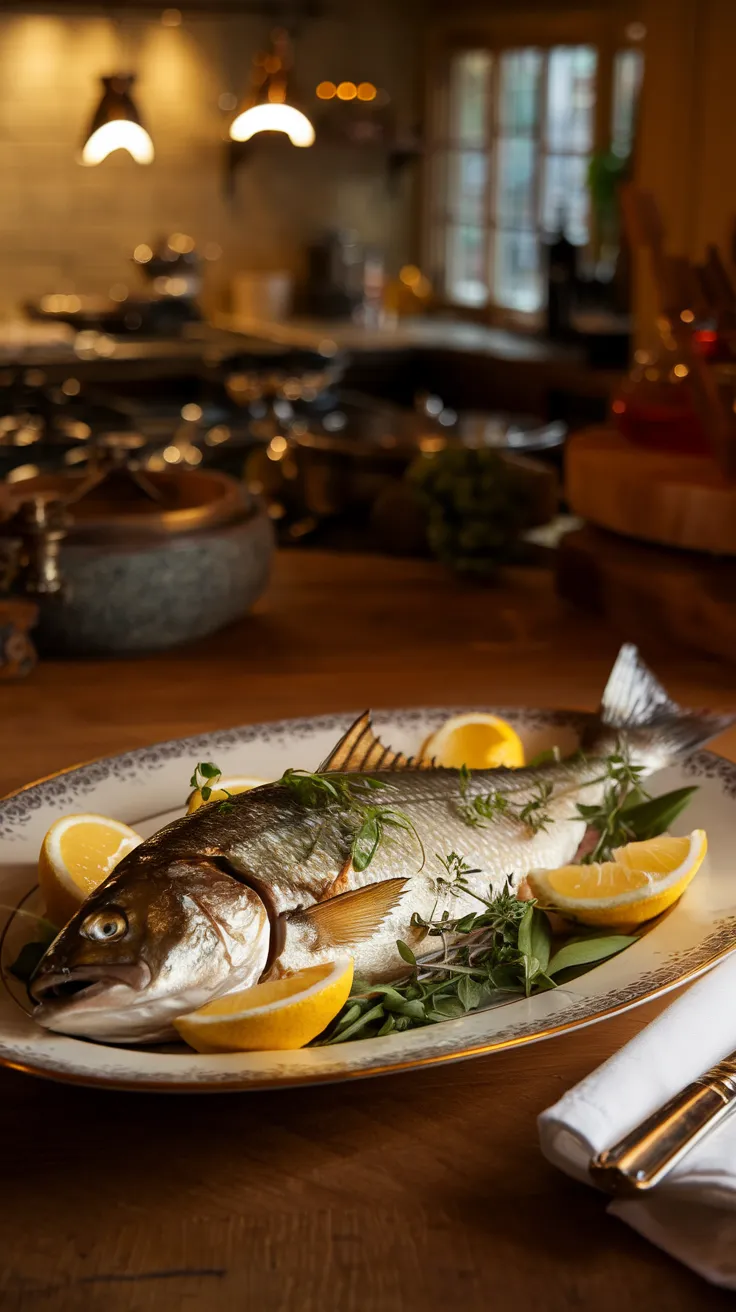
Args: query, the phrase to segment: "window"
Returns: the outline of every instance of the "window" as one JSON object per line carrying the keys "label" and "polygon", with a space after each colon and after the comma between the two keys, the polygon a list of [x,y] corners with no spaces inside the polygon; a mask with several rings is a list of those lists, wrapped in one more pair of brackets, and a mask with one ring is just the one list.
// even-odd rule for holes
{"label": "window", "polygon": [[[563,227],[572,243],[585,246],[590,236],[588,169],[596,144],[596,84],[600,57],[594,46],[578,44],[501,50],[473,49],[459,51],[451,57],[445,90],[437,97],[435,133],[430,156],[430,266],[448,301],[460,306],[479,307],[489,304],[521,312],[539,311],[544,303],[541,239]],[[626,158],[632,148],[636,102],[642,75],[642,54],[636,49],[617,52],[611,71],[613,103],[603,148]]]}

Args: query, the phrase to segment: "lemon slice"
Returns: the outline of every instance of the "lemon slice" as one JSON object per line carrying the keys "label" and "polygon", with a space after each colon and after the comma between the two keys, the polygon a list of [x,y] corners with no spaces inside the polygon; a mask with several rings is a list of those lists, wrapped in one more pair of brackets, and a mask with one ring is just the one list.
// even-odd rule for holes
{"label": "lemon slice", "polygon": [[437,764],[445,767],[458,768],[465,765],[470,769],[482,769],[500,766],[519,767],[524,766],[524,749],[520,738],[512,726],[502,718],[484,712],[470,712],[450,718],[426,740],[421,749],[421,755],[436,758]]}
{"label": "lemon slice", "polygon": [[62,926],[71,918],[85,899],[104,881],[121,859],[142,842],[141,836],[124,823],[98,814],[79,814],[62,817],[53,824],[44,838],[40,853],[38,870],[40,887],[45,900],[48,917],[56,925]]}
{"label": "lemon slice", "polygon": [[612,862],[564,866],[556,870],[530,872],[527,878],[532,893],[545,906],[552,906],[586,924],[616,927],[635,926],[656,916],[678,900],[699,869],[707,851],[707,836],[704,830],[696,830],[686,837],[661,836],[644,842],[634,842],[615,850]]}
{"label": "lemon slice", "polygon": [[[262,778],[241,776],[222,776],[217,780],[217,784],[211,791],[208,802],[221,801],[226,800],[227,796],[245,792],[271,781]],[[187,805],[187,813],[191,814],[205,804],[200,788],[196,788],[189,797]]]}
{"label": "lemon slice", "polygon": [[353,977],[353,960],[341,955],[332,962],[307,968],[290,976],[262,983],[217,999],[194,1013],[175,1019],[174,1024],[181,1037],[194,1049],[201,1053],[256,1050],[296,1049],[302,1047],[321,1032],[341,1009],[349,995]]}

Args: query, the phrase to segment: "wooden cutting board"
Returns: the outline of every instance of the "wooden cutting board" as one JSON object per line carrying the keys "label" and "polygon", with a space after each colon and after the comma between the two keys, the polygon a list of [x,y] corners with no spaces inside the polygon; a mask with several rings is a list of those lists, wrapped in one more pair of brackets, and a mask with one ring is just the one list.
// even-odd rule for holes
{"label": "wooden cutting board", "polygon": [[736,556],[736,483],[727,483],[712,460],[704,457],[669,454],[635,447],[613,429],[591,428],[573,435],[567,445],[565,463],[565,492],[570,509],[591,523],[640,540],[721,555]]}
{"label": "wooden cutting board", "polygon": [[612,625],[621,638],[645,644],[654,636],[680,646],[736,661],[736,561],[728,559],[716,561],[706,556],[631,541],[591,526],[564,536],[557,554],[556,571],[557,590],[561,595]]}

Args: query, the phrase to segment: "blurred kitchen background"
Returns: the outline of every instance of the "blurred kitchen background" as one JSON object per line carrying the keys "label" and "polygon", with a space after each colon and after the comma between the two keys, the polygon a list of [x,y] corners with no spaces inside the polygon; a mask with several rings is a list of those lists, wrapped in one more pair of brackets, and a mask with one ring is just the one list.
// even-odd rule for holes
{"label": "blurred kitchen background", "polygon": [[[643,560],[657,596],[661,572],[680,562],[698,595],[718,575],[718,595],[733,594],[734,518],[733,461],[736,175],[731,167],[736,9],[733,0],[604,0],[441,3],[431,0],[193,0],[173,8],[151,3],[12,3],[0,0],[0,571],[6,598],[30,603],[38,645],[44,653],[145,650],[209,631],[239,615],[264,588],[272,546],[433,555],[460,575],[492,580],[506,564],[553,569],[563,595],[599,610]],[[736,613],[724,598],[707,649],[736,656]],[[671,485],[696,489],[697,514],[672,506]]]}

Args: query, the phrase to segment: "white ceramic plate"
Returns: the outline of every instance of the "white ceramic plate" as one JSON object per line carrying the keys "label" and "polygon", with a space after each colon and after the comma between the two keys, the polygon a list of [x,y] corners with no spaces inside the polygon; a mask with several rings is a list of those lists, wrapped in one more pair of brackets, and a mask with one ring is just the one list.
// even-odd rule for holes
{"label": "white ceramic plate", "polygon": [[[656,794],[695,781],[701,788],[680,823],[680,833],[701,826],[709,833],[709,856],[681,902],[627,950],[564,987],[451,1021],[382,1038],[298,1051],[201,1055],[184,1048],[157,1050],[113,1047],[53,1034],[33,1024],[24,988],[8,973],[21,944],[30,937],[25,919],[6,909],[34,905],[37,855],[44,833],[57,816],[76,811],[95,811],[126,821],[146,837],[182,812],[194,762],[215,759],[225,773],[277,778],[287,766],[316,768],[352,720],[346,715],[255,725],[207,736],[174,741],[72,769],[23,789],[0,803],[0,970],[0,1063],[50,1078],[92,1085],[167,1091],[210,1091],[276,1087],[361,1077],[464,1058],[549,1037],[629,1009],[699,974],[736,946],[736,882],[733,869],[733,843],[736,830],[736,766],[708,753],[700,753],[683,766],[659,773],[652,788]],[[581,717],[562,712],[504,709],[497,712],[515,723],[530,754],[556,743],[565,750],[574,748]],[[411,753],[449,715],[466,708],[434,708],[387,712],[374,717],[383,741]]]}

